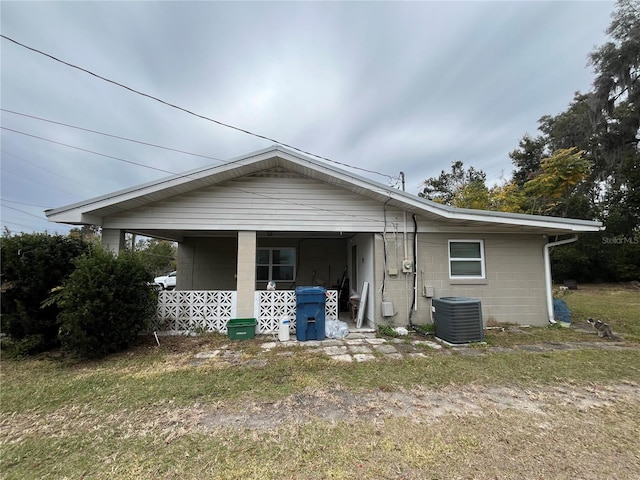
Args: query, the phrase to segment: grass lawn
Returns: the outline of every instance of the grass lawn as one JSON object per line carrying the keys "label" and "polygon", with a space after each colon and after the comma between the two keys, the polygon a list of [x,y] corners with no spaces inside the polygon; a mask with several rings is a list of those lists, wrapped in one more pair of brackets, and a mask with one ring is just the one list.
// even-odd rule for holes
{"label": "grass lawn", "polygon": [[565,291],[563,298],[572,311],[574,321],[584,321],[588,318],[599,319],[609,324],[615,332],[622,334],[627,341],[640,342],[640,288],[629,285],[619,285],[608,284],[604,285],[580,285],[578,290]]}
{"label": "grass lawn", "polygon": [[[0,478],[174,479],[195,478],[261,479],[585,478],[635,478],[640,470],[640,442],[636,433],[640,407],[640,291],[601,286],[572,291],[564,297],[579,322],[590,316],[607,321],[626,341],[621,344],[598,339],[595,335],[565,328],[522,329],[527,332],[487,331],[487,347],[478,346],[480,355],[462,355],[450,350],[423,349],[422,356],[344,364],[308,347],[263,351],[258,341],[232,342],[220,334],[188,338],[161,338],[160,348],[149,338],[131,350],[98,362],[78,362],[54,354],[26,360],[1,360]],[[485,348],[549,342],[584,342],[585,349],[539,353],[513,350],[493,354]],[[196,352],[220,352],[213,359],[197,360]]]}

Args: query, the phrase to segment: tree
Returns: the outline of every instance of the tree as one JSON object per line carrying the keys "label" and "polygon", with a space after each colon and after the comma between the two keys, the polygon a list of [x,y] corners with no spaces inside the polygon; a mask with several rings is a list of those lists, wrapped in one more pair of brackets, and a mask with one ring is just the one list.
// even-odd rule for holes
{"label": "tree", "polygon": [[526,198],[522,190],[514,180],[503,183],[502,185],[497,184],[489,190],[489,210],[500,211],[514,213],[523,213],[523,207],[526,201]]}
{"label": "tree", "polygon": [[455,193],[452,202],[453,205],[460,208],[479,209],[488,209],[490,205],[489,195],[489,191],[484,182],[485,181],[475,181],[462,185]]}
{"label": "tree", "polygon": [[75,227],[70,230],[69,235],[74,238],[79,238],[88,243],[95,243],[99,242],[101,233],[101,227],[94,225],[84,225],[79,228]]}
{"label": "tree", "polygon": [[503,211],[533,213],[565,217],[601,220],[606,228],[604,232],[581,236],[577,243],[553,250],[552,257],[555,270],[560,275],[582,280],[593,279],[613,281],[637,279],[640,274],[640,3],[636,0],[618,0],[608,32],[611,40],[592,52],[589,59],[595,70],[593,90],[587,93],[577,92],[566,110],[554,116],[546,115],[539,119],[539,136],[524,135],[517,148],[509,153],[514,169],[510,180],[486,190],[484,175],[471,167],[466,171],[461,161],[453,163],[451,171],[425,181],[422,196],[445,204]]}
{"label": "tree", "polygon": [[135,254],[151,273],[155,276],[171,271],[176,270],[176,260],[177,252],[176,243],[158,239],[148,238],[146,239],[141,239],[136,243]]}
{"label": "tree", "polygon": [[512,180],[516,186],[521,187],[529,180],[539,173],[540,169],[540,163],[545,153],[546,147],[546,140],[540,136],[535,139],[526,134],[519,143],[519,149],[513,150],[509,155],[515,168],[513,172]]}
{"label": "tree", "polygon": [[640,74],[640,3],[636,0],[618,0],[617,8],[612,17],[612,22],[606,32],[611,36],[611,40],[591,53],[590,60],[596,70],[596,78],[593,83],[601,112],[611,113],[619,101],[635,103],[638,109],[637,101],[640,94],[640,85],[638,81]]}
{"label": "tree", "polygon": [[543,133],[542,138],[545,143],[545,149],[548,154],[561,149],[577,148],[592,155],[598,154],[597,139],[593,136],[598,127],[598,119],[594,112],[594,94],[583,94],[576,92],[567,110],[555,116],[545,115],[539,119],[539,130]]}
{"label": "tree", "polygon": [[[614,281],[638,279],[640,274],[640,152],[638,145],[640,134],[640,3],[636,0],[619,0],[612,16],[612,22],[607,31],[611,40],[592,52],[590,60],[595,72],[594,88],[588,99],[592,126],[591,138],[587,153],[594,164],[589,181],[591,189],[592,210],[604,223],[606,230],[597,235],[581,237],[575,245],[576,252],[588,256],[588,269],[588,277]],[[568,268],[579,263],[564,259],[562,265]]]}
{"label": "tree", "polygon": [[591,163],[584,158],[584,152],[573,148],[559,150],[553,155],[540,162],[541,171],[539,175],[525,183],[524,188],[525,194],[532,198],[532,213],[543,213],[566,217],[569,209],[570,199],[574,192],[577,185],[585,181],[589,174]]}
{"label": "tree", "polygon": [[639,141],[640,137],[640,3],[636,0],[619,0],[607,32],[612,39],[591,53],[590,60],[595,69],[596,77],[594,81],[594,111],[600,120],[598,133],[602,148],[602,154],[597,159],[596,167],[598,178],[604,185],[604,194],[605,210],[615,221],[615,228],[621,233],[630,235],[637,231],[640,220],[640,177],[637,172],[640,161]]}
{"label": "tree", "polygon": [[49,297],[52,289],[61,285],[74,268],[72,261],[86,251],[88,247],[81,239],[58,235],[40,234],[23,234],[11,236],[5,233],[0,240],[1,250],[2,296],[1,308],[2,316],[2,330],[18,343],[18,351],[23,354],[34,353],[57,346],[58,323],[57,318],[59,311],[58,306],[50,305],[41,308],[41,304]]}
{"label": "tree", "polygon": [[454,161],[451,166],[451,172],[445,172],[443,169],[439,177],[433,177],[428,179],[423,182],[424,187],[419,196],[440,203],[465,208],[485,208],[488,204],[488,191],[485,184],[486,180],[486,175],[482,170],[477,170],[472,167],[466,170],[462,161]]}

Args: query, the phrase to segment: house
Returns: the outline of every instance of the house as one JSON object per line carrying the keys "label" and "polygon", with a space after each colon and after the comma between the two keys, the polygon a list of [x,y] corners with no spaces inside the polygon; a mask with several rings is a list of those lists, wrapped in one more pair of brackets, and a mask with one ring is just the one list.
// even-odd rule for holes
{"label": "house", "polygon": [[[359,306],[364,326],[421,324],[432,322],[432,298],[468,297],[480,300],[484,320],[544,326],[553,319],[549,249],[575,240],[578,233],[599,231],[600,222],[456,208],[440,205],[279,146],[273,146],[221,164],[184,173],[45,212],[50,221],[68,224],[102,226],[102,245],[115,253],[123,248],[125,232],[179,242],[177,292],[230,292],[233,306],[226,316],[255,317],[268,282],[275,281],[277,292],[287,292],[289,308],[272,302],[272,317],[289,312],[295,286],[323,285],[340,296],[338,310],[344,310],[347,295],[361,294],[366,281],[369,287]],[[213,298],[199,297],[202,304],[221,301]],[[276,328],[273,320],[260,331]]]}

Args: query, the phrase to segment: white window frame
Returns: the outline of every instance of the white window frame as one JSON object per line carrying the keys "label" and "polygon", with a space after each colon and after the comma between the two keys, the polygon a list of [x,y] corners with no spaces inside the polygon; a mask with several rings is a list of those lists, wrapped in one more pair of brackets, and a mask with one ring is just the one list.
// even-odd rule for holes
{"label": "white window frame", "polygon": [[[449,239],[447,249],[448,258],[449,278],[452,280],[460,280],[471,279],[482,280],[486,279],[485,257],[484,246],[484,241],[480,239]],[[480,257],[467,258],[459,257],[451,258],[451,243],[476,243],[480,245]],[[451,267],[452,263],[458,261],[476,261],[480,263],[481,267],[481,274],[479,275],[466,276],[460,275],[453,275]]]}
{"label": "white window frame", "polygon": [[[256,250],[256,281],[259,282],[277,281],[284,282],[295,281],[296,277],[296,256],[297,252],[295,247],[287,247],[283,246],[281,247],[258,247]],[[257,260],[258,255],[258,251],[263,251],[265,250],[269,251],[269,264],[268,264],[269,271],[267,280],[259,279],[257,272],[258,267],[263,267],[268,265],[265,264],[259,264]],[[280,250],[290,250],[293,254],[293,264],[273,264],[273,251],[278,251]],[[273,266],[293,266],[293,278],[284,280],[280,279],[273,279]]]}

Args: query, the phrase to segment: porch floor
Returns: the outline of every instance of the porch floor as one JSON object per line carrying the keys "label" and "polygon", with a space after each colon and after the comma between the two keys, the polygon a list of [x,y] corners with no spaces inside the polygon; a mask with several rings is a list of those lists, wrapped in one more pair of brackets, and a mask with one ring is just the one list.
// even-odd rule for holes
{"label": "porch floor", "polygon": [[339,312],[338,316],[338,320],[342,321],[347,323],[350,333],[368,333],[375,332],[375,328],[367,322],[363,322],[362,328],[356,328],[356,320],[350,318],[350,312]]}

